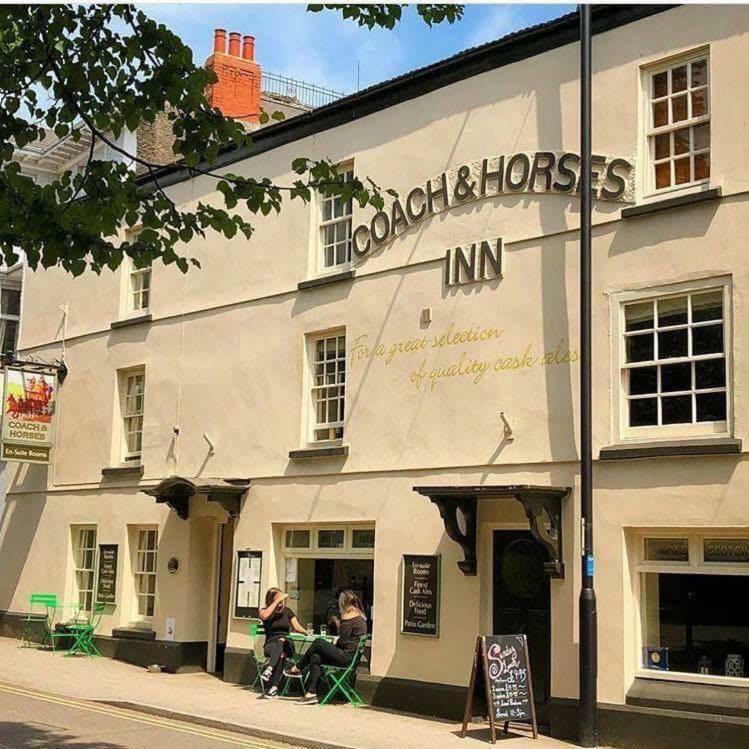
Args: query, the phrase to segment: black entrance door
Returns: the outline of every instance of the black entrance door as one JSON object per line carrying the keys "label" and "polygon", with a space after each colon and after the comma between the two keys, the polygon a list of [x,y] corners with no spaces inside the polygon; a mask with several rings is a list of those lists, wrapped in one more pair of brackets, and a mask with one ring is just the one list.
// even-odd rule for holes
{"label": "black entrance door", "polygon": [[493,634],[523,634],[527,636],[538,722],[548,724],[548,702],[550,694],[550,579],[543,567],[544,555],[542,549],[528,531],[498,531],[493,533]]}

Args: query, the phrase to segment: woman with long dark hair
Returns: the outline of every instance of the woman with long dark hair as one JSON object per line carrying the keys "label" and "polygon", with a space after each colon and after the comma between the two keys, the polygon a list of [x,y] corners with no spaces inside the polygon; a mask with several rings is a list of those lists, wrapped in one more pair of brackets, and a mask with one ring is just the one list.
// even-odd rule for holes
{"label": "woman with long dark hair", "polygon": [[284,659],[294,655],[293,644],[286,638],[292,629],[300,634],[306,634],[293,611],[285,605],[285,600],[289,596],[276,587],[272,587],[266,592],[265,601],[265,607],[258,612],[265,632],[264,655],[268,658],[268,662],[261,675],[262,681],[270,686],[264,696],[271,698],[278,696],[278,687],[283,674]]}
{"label": "woman with long dark hair", "polygon": [[316,639],[300,660],[298,666],[294,666],[286,672],[295,677],[308,668],[306,692],[300,701],[305,704],[314,704],[318,702],[317,687],[321,674],[321,664],[345,667],[350,665],[362,636],[367,635],[367,621],[363,606],[357,595],[350,590],[345,590],[340,593],[338,604],[340,614],[338,639],[335,645],[322,638]]}

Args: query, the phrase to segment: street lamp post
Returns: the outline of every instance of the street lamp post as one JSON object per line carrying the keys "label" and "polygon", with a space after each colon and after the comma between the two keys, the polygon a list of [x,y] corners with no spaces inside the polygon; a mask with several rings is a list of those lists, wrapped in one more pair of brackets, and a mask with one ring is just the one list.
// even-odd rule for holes
{"label": "street lamp post", "polygon": [[591,338],[591,214],[592,210],[591,179],[591,5],[580,4],[579,8],[580,22],[580,92],[581,100],[580,143],[581,155],[580,272],[580,474],[582,533],[582,582],[579,600],[579,682],[579,744],[584,747],[597,747],[596,703],[597,699],[597,616],[594,581],[592,478]]}

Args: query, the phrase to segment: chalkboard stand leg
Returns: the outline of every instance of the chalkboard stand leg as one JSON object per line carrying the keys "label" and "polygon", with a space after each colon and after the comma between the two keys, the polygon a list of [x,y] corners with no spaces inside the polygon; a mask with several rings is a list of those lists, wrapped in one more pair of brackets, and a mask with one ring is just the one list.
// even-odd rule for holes
{"label": "chalkboard stand leg", "polygon": [[472,716],[472,709],[477,671],[478,660],[480,656],[480,638],[478,638],[476,645],[471,673],[468,690],[461,733],[461,738],[465,738],[468,725]]}
{"label": "chalkboard stand leg", "polygon": [[536,712],[535,705],[535,699],[533,687],[533,679],[531,671],[530,658],[527,645],[527,639],[525,645],[526,660],[528,672],[528,680],[530,703],[532,728],[534,740],[538,738],[538,733]]}

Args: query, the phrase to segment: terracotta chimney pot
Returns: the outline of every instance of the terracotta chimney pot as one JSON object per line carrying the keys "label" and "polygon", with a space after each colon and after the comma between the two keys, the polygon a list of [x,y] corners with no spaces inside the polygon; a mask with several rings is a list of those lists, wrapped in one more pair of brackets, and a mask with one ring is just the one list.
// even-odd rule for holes
{"label": "terracotta chimney pot", "polygon": [[226,49],[226,30],[222,29],[215,29],[214,36],[214,53],[225,53]]}
{"label": "terracotta chimney pot", "polygon": [[254,60],[255,38],[250,35],[245,35],[243,38],[243,42],[242,55],[243,59]]}
{"label": "terracotta chimney pot", "polygon": [[230,32],[229,39],[229,49],[228,54],[231,56],[240,57],[240,36],[241,36],[239,32]]}

